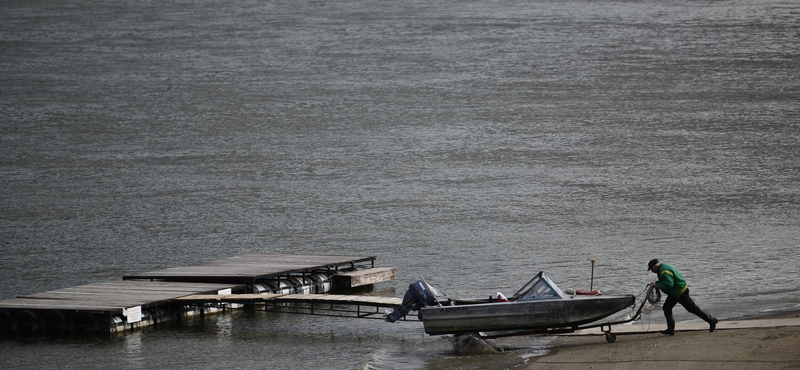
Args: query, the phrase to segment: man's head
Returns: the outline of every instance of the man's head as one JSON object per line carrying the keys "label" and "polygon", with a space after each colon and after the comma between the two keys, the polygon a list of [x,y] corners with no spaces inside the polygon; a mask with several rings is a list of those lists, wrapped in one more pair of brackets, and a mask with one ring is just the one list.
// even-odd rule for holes
{"label": "man's head", "polygon": [[657,274],[660,266],[660,262],[656,259],[653,259],[649,261],[648,266],[648,270],[652,272]]}

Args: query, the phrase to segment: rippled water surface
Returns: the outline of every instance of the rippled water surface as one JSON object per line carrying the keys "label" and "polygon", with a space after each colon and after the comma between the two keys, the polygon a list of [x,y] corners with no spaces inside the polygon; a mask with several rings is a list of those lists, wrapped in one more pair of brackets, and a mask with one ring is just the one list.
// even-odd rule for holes
{"label": "rippled water surface", "polygon": [[[644,271],[647,260],[656,257],[676,265],[688,279],[695,301],[716,316],[727,318],[800,306],[796,281],[800,233],[800,4],[794,1],[315,1],[4,1],[0,11],[0,299],[118,278],[122,275],[254,252],[378,255],[378,265],[397,267],[398,281],[376,285],[374,293],[399,297],[419,275],[454,297],[512,292],[541,269],[564,288],[589,286],[591,256],[597,258],[594,286],[608,293],[639,293],[655,276]],[[499,355],[456,355],[447,338],[425,336],[419,323],[386,324],[381,322],[242,312],[110,338],[0,339],[0,368],[330,368],[334,369],[507,368],[522,366],[549,344],[545,337],[501,340],[507,351]],[[655,309],[642,322],[661,326],[661,313]],[[678,320],[694,318],[678,307]]]}

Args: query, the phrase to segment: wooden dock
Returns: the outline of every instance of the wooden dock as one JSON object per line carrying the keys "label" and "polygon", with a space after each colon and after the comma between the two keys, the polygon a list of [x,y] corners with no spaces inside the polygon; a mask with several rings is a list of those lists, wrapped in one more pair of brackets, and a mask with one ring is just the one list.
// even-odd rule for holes
{"label": "wooden dock", "polygon": [[226,301],[210,299],[200,303],[182,298],[203,294],[207,296],[229,296],[235,293],[281,293],[277,294],[236,294],[240,296],[261,296],[259,303],[267,296],[320,292],[390,280],[395,276],[394,268],[374,268],[375,256],[298,255],[280,254],[248,254],[219,260],[126,276],[120,281],[104,282],[28,295],[0,301],[0,334],[23,334],[88,333],[117,332],[156,324],[163,321],[178,320],[183,317],[218,311],[236,305],[257,303],[255,298],[251,301],[230,299]]}
{"label": "wooden dock", "polygon": [[129,307],[140,306],[146,308],[165,304],[178,297],[211,292],[217,293],[221,290],[232,289],[233,285],[225,284],[188,283],[136,281],[113,281],[61,289],[19,297],[0,301],[0,307],[5,309],[20,308],[39,310],[73,310],[121,313]]}
{"label": "wooden dock", "polygon": [[307,255],[273,254],[246,254],[225,259],[131,275],[122,276],[124,280],[141,279],[192,282],[209,282],[213,283],[226,282],[232,282],[246,284],[256,280],[291,274],[306,274],[323,270],[331,273],[348,268],[354,268],[357,263],[369,262],[373,268],[376,256]]}

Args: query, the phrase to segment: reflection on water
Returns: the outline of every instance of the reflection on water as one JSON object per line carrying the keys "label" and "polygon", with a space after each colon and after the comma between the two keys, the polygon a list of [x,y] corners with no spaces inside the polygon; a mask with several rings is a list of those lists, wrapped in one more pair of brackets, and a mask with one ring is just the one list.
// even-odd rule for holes
{"label": "reflection on water", "polygon": [[124,360],[132,368],[146,368],[146,357],[148,354],[143,352],[142,343],[142,335],[145,335],[140,331],[132,332],[122,336]]}
{"label": "reflection on water", "polygon": [[220,314],[218,319],[214,321],[216,325],[216,332],[220,340],[230,340],[232,333],[233,321],[232,315],[228,314]]}

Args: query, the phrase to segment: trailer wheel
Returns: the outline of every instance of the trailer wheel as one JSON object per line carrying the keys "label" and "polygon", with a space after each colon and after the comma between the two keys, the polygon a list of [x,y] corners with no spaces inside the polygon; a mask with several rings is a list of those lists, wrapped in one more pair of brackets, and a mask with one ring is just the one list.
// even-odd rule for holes
{"label": "trailer wheel", "polygon": [[615,342],[616,338],[616,336],[615,334],[610,332],[606,332],[605,336],[608,343],[612,343]]}

